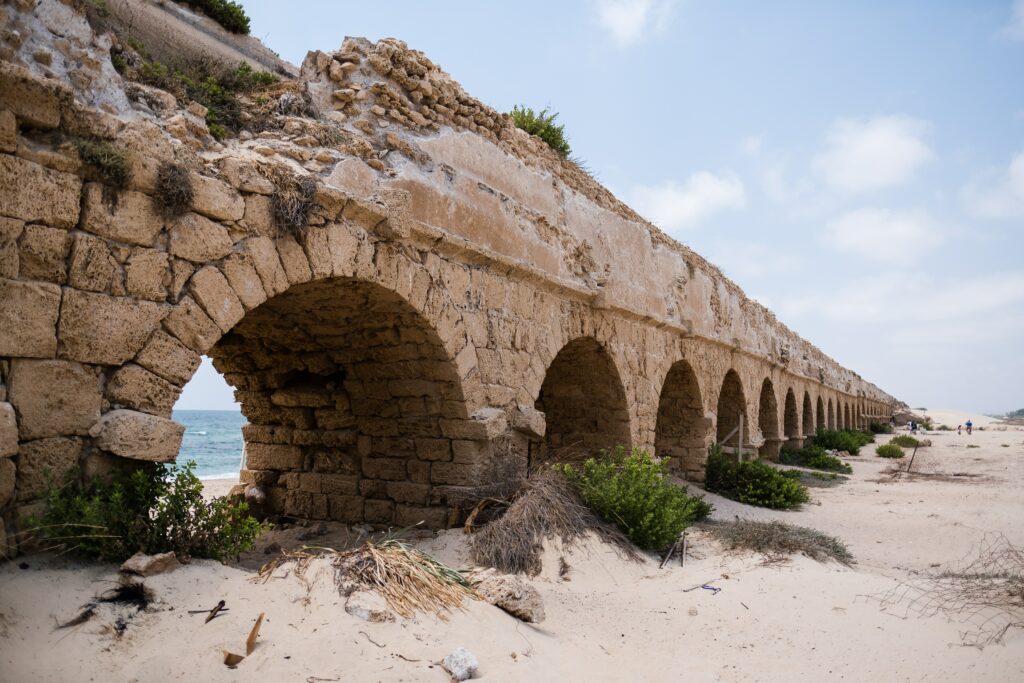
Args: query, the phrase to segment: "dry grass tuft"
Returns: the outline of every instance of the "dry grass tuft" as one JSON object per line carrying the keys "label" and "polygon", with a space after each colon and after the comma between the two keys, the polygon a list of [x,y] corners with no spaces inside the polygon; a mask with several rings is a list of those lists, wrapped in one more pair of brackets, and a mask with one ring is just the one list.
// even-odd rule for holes
{"label": "dry grass tuft", "polygon": [[764,554],[775,560],[796,553],[801,553],[820,562],[830,558],[847,565],[854,563],[853,556],[843,542],[834,537],[810,528],[774,521],[764,522],[742,519],[729,522],[711,522],[705,527],[710,534],[729,549],[744,549]]}
{"label": "dry grass tuft", "polygon": [[259,165],[257,170],[274,184],[275,189],[271,197],[274,219],[279,227],[294,231],[306,225],[309,213],[313,205],[316,183],[312,177],[308,175],[298,176],[281,166]]}
{"label": "dry grass tuft", "polygon": [[127,186],[131,176],[131,171],[125,153],[110,142],[92,139],[75,139],[74,145],[81,160],[92,169],[99,181],[109,188],[122,189]]}
{"label": "dry grass tuft", "polygon": [[298,551],[285,553],[261,567],[254,581],[267,582],[279,569],[295,567],[293,573],[309,591],[312,585],[306,575],[313,561],[319,558],[330,559],[335,570],[335,582],[342,594],[349,594],[357,588],[375,590],[383,596],[392,610],[404,618],[411,618],[417,610],[432,613],[445,621],[447,612],[461,608],[465,598],[478,598],[467,578],[458,570],[449,567],[403,541],[393,538],[386,538],[378,542],[368,541],[359,548],[346,551],[339,551],[329,548],[306,547]]}
{"label": "dry grass tuft", "polygon": [[541,558],[544,540],[558,538],[570,548],[589,533],[594,533],[603,541],[611,544],[622,556],[638,562],[640,556],[633,544],[618,528],[600,519],[584,502],[567,478],[545,467],[535,473],[518,493],[503,516],[484,527],[472,536],[470,544],[474,561],[505,573],[537,575],[542,567]]}
{"label": "dry grass tuft", "polygon": [[153,199],[159,213],[166,218],[172,218],[184,214],[191,206],[194,196],[194,190],[189,172],[183,166],[165,161],[159,166],[157,178],[156,191]]}

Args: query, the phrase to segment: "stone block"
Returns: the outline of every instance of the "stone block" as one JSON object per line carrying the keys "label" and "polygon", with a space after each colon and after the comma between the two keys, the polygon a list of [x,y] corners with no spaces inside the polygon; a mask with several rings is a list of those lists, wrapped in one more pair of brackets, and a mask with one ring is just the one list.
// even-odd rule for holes
{"label": "stone block", "polygon": [[4,508],[13,500],[16,481],[17,468],[15,462],[9,458],[0,458],[0,509]]}
{"label": "stone block", "polygon": [[71,239],[66,230],[38,225],[26,225],[21,236],[19,247],[19,273],[22,278],[52,282],[56,284],[63,284],[67,281],[66,262]]}
{"label": "stone block", "polygon": [[153,246],[164,227],[164,222],[155,209],[151,198],[143,193],[127,190],[119,191],[116,204],[104,198],[104,189],[99,183],[90,183],[86,186],[82,206],[82,229],[105,238],[136,245],[148,247]]}
{"label": "stone block", "polygon": [[209,317],[191,297],[186,296],[181,299],[176,307],[172,309],[163,322],[165,328],[186,346],[200,354],[204,354],[219,340],[223,333],[216,323]]}
{"label": "stone block", "polygon": [[0,279],[0,356],[43,358],[56,356],[57,346],[56,330],[61,300],[61,288],[52,284]]}
{"label": "stone block", "polygon": [[206,266],[195,273],[191,279],[190,290],[193,297],[223,332],[227,332],[242,319],[245,313],[242,304],[222,273],[215,266]]}
{"label": "stone block", "polygon": [[64,229],[71,229],[78,223],[82,182],[77,176],[46,168],[34,162],[15,157],[3,155],[0,159],[0,178],[14,180],[0,183],[0,214],[27,222],[36,222]]}
{"label": "stone block", "polygon": [[393,520],[394,525],[402,528],[419,524],[428,529],[443,529],[447,527],[448,510],[443,507],[428,507],[403,504],[396,504]]}
{"label": "stone block", "polygon": [[19,440],[16,413],[12,404],[7,402],[0,402],[0,458],[11,456],[17,453]]}
{"label": "stone block", "polygon": [[59,127],[61,118],[61,95],[70,96],[64,85],[58,86],[52,83],[43,81],[34,75],[27,69],[11,62],[2,62],[0,66],[0,101],[21,121],[34,128],[51,129]]}
{"label": "stone block", "polygon": [[13,113],[9,110],[3,109],[0,113],[0,152],[9,153],[14,153],[17,148],[17,120]]}
{"label": "stone block", "polygon": [[406,469],[404,459],[386,458],[363,457],[361,462],[363,475],[370,479],[394,481],[400,481],[406,479]]}
{"label": "stone block", "polygon": [[302,247],[292,235],[283,235],[276,240],[277,250],[289,284],[300,284],[309,281],[312,277],[309,262]]}
{"label": "stone block", "polygon": [[452,455],[452,444],[451,440],[444,438],[420,438],[415,440],[416,448],[416,455],[420,460],[431,461],[447,461],[451,459]]}
{"label": "stone block", "polygon": [[359,480],[358,476],[352,475],[325,473],[320,475],[320,492],[327,494],[346,495],[358,495],[359,491]]}
{"label": "stone block", "polygon": [[491,457],[491,449],[490,442],[482,441],[452,440],[453,462],[463,464],[468,464],[473,465],[482,463]]}
{"label": "stone block", "polygon": [[523,404],[519,404],[513,414],[513,428],[533,438],[540,439],[544,437],[546,430],[546,417],[544,413],[528,405]]}
{"label": "stone block", "polygon": [[105,241],[99,238],[85,234],[75,234],[71,251],[70,270],[68,277],[69,284],[76,289],[98,292],[110,292],[115,272],[119,265],[111,253]]}
{"label": "stone block", "polygon": [[334,401],[330,392],[320,387],[293,387],[276,390],[271,395],[271,402],[275,405],[287,407],[324,407],[333,405]]}
{"label": "stone block", "polygon": [[82,449],[82,439],[75,438],[57,437],[23,442],[19,449],[17,468],[17,501],[28,502],[42,497],[50,486],[63,486],[79,466],[79,459]]}
{"label": "stone block", "polygon": [[24,226],[23,222],[15,219],[0,217],[0,278],[17,278],[19,273],[19,263],[18,240],[22,233]]}
{"label": "stone block", "polygon": [[220,259],[231,253],[233,244],[226,228],[220,224],[193,213],[189,213],[175,221],[169,230],[169,242],[168,249],[171,255],[198,263],[206,263]]}
{"label": "stone block", "polygon": [[9,385],[9,400],[16,410],[19,417],[19,432],[21,441],[54,436],[86,435],[94,422],[99,418],[102,400],[99,379],[91,369],[76,363],[59,360],[23,360],[17,359],[12,361]]}
{"label": "stone block", "polygon": [[238,253],[233,253],[225,260],[221,266],[223,274],[246,310],[250,310],[264,303],[268,298],[261,279],[254,267],[248,254]]}
{"label": "stone block", "polygon": [[333,520],[345,523],[351,523],[362,522],[364,519],[364,500],[363,496],[353,495],[333,494],[335,495],[327,495],[329,508],[329,518]]}
{"label": "stone block", "polygon": [[363,513],[363,521],[370,524],[390,525],[393,522],[395,505],[393,501],[374,499],[365,499]]}
{"label": "stone block", "polygon": [[259,172],[254,164],[230,157],[226,157],[219,162],[221,174],[232,187],[243,192],[269,195],[273,193],[274,189],[273,183]]}
{"label": "stone block", "polygon": [[246,484],[264,487],[276,485],[279,479],[279,473],[275,471],[265,470],[256,470],[242,469],[239,474],[240,482]]}
{"label": "stone block", "polygon": [[151,301],[160,302],[166,301],[168,292],[168,286],[171,282],[170,259],[165,252],[152,249],[134,249],[128,259],[126,265],[126,279],[125,286],[127,291],[131,296]]}
{"label": "stone block", "polygon": [[304,456],[303,450],[299,446],[278,444],[247,443],[245,447],[245,460],[247,469],[270,470],[292,470],[299,469],[303,466]]}
{"label": "stone block", "polygon": [[277,229],[273,215],[272,199],[265,195],[253,194],[245,197],[245,207],[244,222],[249,231],[256,234],[271,237],[276,236]]}
{"label": "stone block", "polygon": [[170,417],[172,409],[180,394],[180,387],[160,377],[141,366],[129,363],[116,370],[107,383],[106,396],[109,402],[116,407],[123,407],[165,417]]}
{"label": "stone block", "polygon": [[172,420],[157,416],[125,409],[109,411],[89,429],[89,433],[95,440],[95,444],[101,449],[122,457],[138,460],[161,462],[173,462],[179,451],[185,428]]}
{"label": "stone block", "polygon": [[445,484],[457,486],[474,486],[480,484],[479,469],[475,466],[451,462],[434,462],[431,466],[431,482],[437,484]]}
{"label": "stone block", "polygon": [[191,175],[193,190],[192,208],[195,212],[216,220],[237,221],[243,218],[245,210],[245,203],[241,196],[228,185],[222,181],[211,177],[194,173]]}
{"label": "stone block", "polygon": [[193,375],[201,363],[201,359],[199,355],[173,337],[159,330],[152,335],[144,348],[135,359],[138,364],[166,380],[180,386],[184,386]]}
{"label": "stone block", "polygon": [[61,355],[69,359],[98,364],[119,365],[136,356],[168,311],[155,303],[67,289],[64,294],[58,329]]}
{"label": "stone block", "polygon": [[460,420],[444,419],[440,421],[442,434],[448,438],[474,440],[490,440],[506,432],[508,425],[504,411],[494,408],[484,408],[475,412],[469,420]]}
{"label": "stone block", "polygon": [[430,486],[425,484],[406,482],[391,481],[387,483],[387,496],[398,503],[404,503],[420,505],[425,505],[429,502]]}
{"label": "stone block", "polygon": [[268,296],[272,296],[282,293],[288,289],[290,284],[278,254],[274,241],[267,237],[253,237],[241,242],[239,251],[249,257],[261,280]]}

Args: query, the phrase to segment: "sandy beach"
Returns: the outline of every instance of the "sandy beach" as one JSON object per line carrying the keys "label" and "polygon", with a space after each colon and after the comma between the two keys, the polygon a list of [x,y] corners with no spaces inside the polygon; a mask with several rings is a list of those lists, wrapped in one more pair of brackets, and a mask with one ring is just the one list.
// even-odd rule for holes
{"label": "sandy beach", "polygon": [[[353,532],[335,523],[314,539],[301,527],[271,532],[235,567],[199,560],[168,574],[145,580],[155,599],[145,611],[131,616],[119,637],[100,616],[72,629],[55,628],[76,614],[80,605],[118,581],[116,566],[80,563],[67,557],[33,556],[0,567],[0,679],[7,681],[45,680],[202,681],[269,680],[448,681],[438,662],[456,647],[465,647],[480,659],[480,679],[497,681],[632,680],[759,681],[828,680],[945,681],[1015,681],[1024,677],[1024,629],[1010,629],[1001,642],[981,648],[963,644],[976,625],[939,616],[917,617],[904,604],[884,605],[879,598],[917,573],[960,559],[988,534],[1001,533],[1013,544],[1024,545],[1024,429],[973,418],[983,429],[970,436],[947,432],[929,433],[933,445],[918,452],[911,475],[892,476],[892,462],[874,456],[874,445],[849,459],[855,473],[837,487],[812,489],[812,501],[797,512],[773,512],[710,496],[717,519],[772,518],[817,528],[845,540],[857,561],[850,567],[796,556],[783,561],[745,552],[726,552],[699,529],[692,530],[686,566],[673,562],[661,570],[655,557],[631,564],[597,541],[569,550],[548,546],[542,573],[530,581],[543,596],[548,620],[529,626],[485,602],[469,602],[446,623],[429,614],[390,623],[368,623],[346,613],[326,560],[315,562],[307,573],[308,587],[290,571],[280,571],[265,583],[253,582],[254,571],[272,556],[263,553],[268,543],[341,547],[355,538]],[[453,530],[420,537],[418,547],[453,566],[468,567],[465,534]],[[267,613],[257,649],[234,671],[223,666],[222,649],[239,649],[259,612]],[[207,608],[224,599],[231,611],[208,624],[186,610]],[[967,415],[933,412],[937,424],[963,422]],[[233,481],[206,481],[209,491],[225,491]],[[558,575],[559,556],[571,566],[566,578]]]}

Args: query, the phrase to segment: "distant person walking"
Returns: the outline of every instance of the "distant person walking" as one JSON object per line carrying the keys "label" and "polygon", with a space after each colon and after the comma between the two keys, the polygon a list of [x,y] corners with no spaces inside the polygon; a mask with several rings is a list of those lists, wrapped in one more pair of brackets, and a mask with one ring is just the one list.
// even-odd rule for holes
{"label": "distant person walking", "polygon": [[958,425],[957,429],[958,435],[962,435],[962,425]]}
{"label": "distant person walking", "polygon": [[973,422],[969,419],[965,424],[966,426],[968,436],[969,435],[971,435],[973,430]]}

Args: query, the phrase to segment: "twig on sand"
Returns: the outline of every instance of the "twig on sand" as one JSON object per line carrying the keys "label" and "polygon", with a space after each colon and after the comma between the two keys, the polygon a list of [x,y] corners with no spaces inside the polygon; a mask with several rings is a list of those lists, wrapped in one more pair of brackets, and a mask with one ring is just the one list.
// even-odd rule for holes
{"label": "twig on sand", "polygon": [[373,644],[379,648],[383,648],[386,646],[379,643],[372,638],[364,631],[358,631],[358,633],[364,636],[369,642]]}

